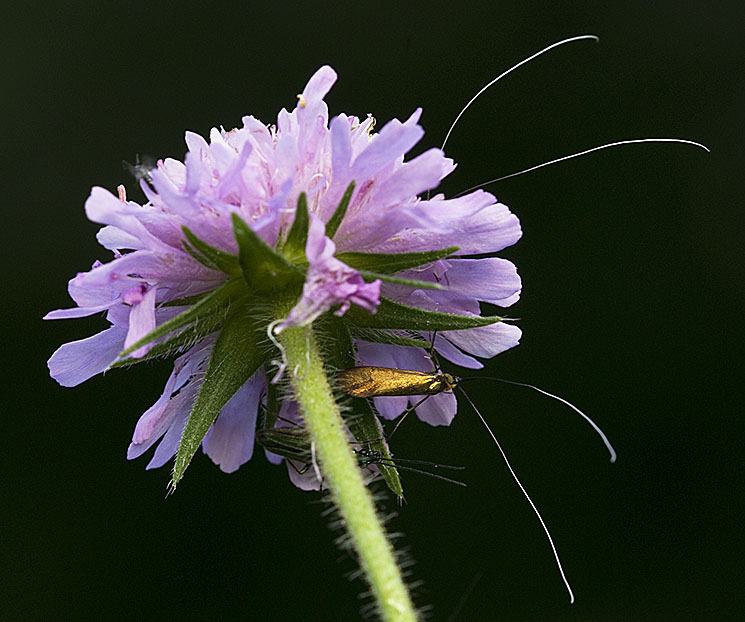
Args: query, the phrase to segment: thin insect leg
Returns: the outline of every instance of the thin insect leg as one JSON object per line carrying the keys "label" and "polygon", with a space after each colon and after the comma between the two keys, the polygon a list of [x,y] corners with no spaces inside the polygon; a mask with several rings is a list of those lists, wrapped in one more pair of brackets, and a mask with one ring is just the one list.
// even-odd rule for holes
{"label": "thin insect leg", "polygon": [[465,467],[447,465],[441,465],[433,462],[421,460],[397,459],[383,456],[381,452],[370,450],[356,450],[355,452],[358,457],[359,465],[362,469],[374,464],[387,466],[401,470],[429,476],[433,478],[465,487],[466,484],[457,480],[408,465],[415,464],[427,465],[435,468],[444,468],[456,470],[463,470]]}
{"label": "thin insect leg", "polygon": [[419,400],[416,404],[408,406],[396,424],[391,433],[387,435],[387,439],[390,439],[395,433],[409,413],[413,411],[431,396],[428,395]]}
{"label": "thin insect leg", "polygon": [[[401,458],[388,458],[381,455],[380,460],[392,460],[398,464],[409,465],[425,465],[436,469],[459,470],[465,470],[466,467],[458,465],[448,465],[425,460],[421,460]],[[380,455],[380,452],[369,452],[372,454],[376,453]]]}
{"label": "thin insect leg", "polygon": [[297,422],[278,415],[277,418],[278,421],[282,421],[286,423],[290,424],[291,427],[304,429],[302,425],[301,424]]}
{"label": "thin insect leg", "polygon": [[310,469],[310,464],[306,464],[299,468],[295,466],[294,461],[289,459],[285,459],[285,462],[299,475],[304,475]]}
{"label": "thin insect leg", "polygon": [[376,461],[376,464],[381,464],[405,471],[427,476],[463,487],[467,487],[466,483],[441,475],[413,467],[401,464],[394,460],[388,461],[381,459],[380,461]]}
{"label": "thin insect leg", "polygon": [[440,371],[441,370],[439,362],[435,350],[435,341],[437,333],[437,328],[431,334],[431,338],[429,352],[429,357],[436,371]]}
{"label": "thin insect leg", "polygon": [[470,596],[477,583],[478,583],[483,575],[483,572],[479,571],[474,577],[469,585],[459,600],[454,610],[445,622],[454,622],[459,615],[464,605]]}

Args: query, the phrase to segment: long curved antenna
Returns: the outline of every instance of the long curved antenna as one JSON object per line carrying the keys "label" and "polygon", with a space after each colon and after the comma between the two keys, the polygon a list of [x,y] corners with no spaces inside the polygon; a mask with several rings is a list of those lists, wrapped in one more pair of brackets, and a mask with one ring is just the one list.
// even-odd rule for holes
{"label": "long curved antenna", "polygon": [[[554,399],[564,404],[573,410],[583,418],[593,429],[599,436],[608,450],[610,455],[610,463],[616,463],[617,455],[606,435],[596,423],[586,414],[567,400],[530,384],[493,377],[469,377],[467,378],[461,378],[460,381],[488,380],[492,380],[514,385],[530,388],[544,395]],[[468,401],[472,403],[470,399],[466,396]]]}
{"label": "long curved antenna", "polygon": [[547,537],[557,565],[561,578],[565,585],[570,597],[570,604],[574,603],[574,595],[563,568],[555,545],[548,529],[538,509],[521,483],[511,465],[504,451],[490,427],[473,402],[467,394],[462,388],[457,387],[469,403],[484,425],[492,438],[503,458],[507,468],[523,494],[528,501],[539,521]]}
{"label": "long curved antenna", "polygon": [[517,172],[514,172],[476,185],[455,195],[453,198],[457,198],[473,191],[491,184],[524,174],[547,166],[609,148],[623,145],[645,143],[651,142],[656,143],[679,143],[691,145],[702,149],[709,153],[710,151],[705,145],[691,140],[672,138],[646,138],[642,139],[632,139],[613,142],[598,146],[542,163]]}
{"label": "long curved antenna", "polygon": [[482,94],[489,88],[501,79],[513,71],[532,60],[556,47],[569,43],[582,40],[590,40],[599,41],[598,37],[594,35],[581,35],[562,40],[554,43],[523,60],[513,66],[496,77],[479,90],[464,107],[457,116],[447,133],[440,149],[443,150],[454,128],[464,113],[476,100]]}

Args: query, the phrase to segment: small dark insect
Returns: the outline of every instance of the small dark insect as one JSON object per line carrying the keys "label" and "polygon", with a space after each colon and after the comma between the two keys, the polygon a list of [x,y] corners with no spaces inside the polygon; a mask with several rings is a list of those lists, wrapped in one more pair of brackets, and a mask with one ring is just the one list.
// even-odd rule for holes
{"label": "small dark insect", "polygon": [[152,189],[153,187],[151,172],[152,170],[157,168],[157,161],[154,157],[147,155],[141,155],[137,154],[134,165],[126,161],[122,161],[123,168],[129,172],[138,182],[143,181]]}
{"label": "small dark insect", "polygon": [[[289,460],[289,464],[301,475],[307,472],[313,464],[313,454],[309,437],[305,429],[298,427],[283,427],[268,429],[258,429],[256,438],[257,442],[266,449]],[[420,474],[465,487],[465,483],[418,468],[414,465],[430,467],[434,469],[463,470],[465,467],[448,465],[422,460],[391,458],[378,451],[361,448],[353,450],[357,457],[360,468],[365,468],[371,465],[381,465],[390,466],[401,470]],[[300,468],[296,467],[293,462],[303,464]],[[353,442],[353,444],[364,445],[364,443]]]}

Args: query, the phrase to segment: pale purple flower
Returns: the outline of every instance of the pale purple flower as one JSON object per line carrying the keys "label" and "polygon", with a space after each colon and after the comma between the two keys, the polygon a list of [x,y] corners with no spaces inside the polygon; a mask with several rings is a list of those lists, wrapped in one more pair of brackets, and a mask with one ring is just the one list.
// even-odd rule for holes
{"label": "pale purple flower", "polygon": [[[235,256],[240,250],[230,218],[237,214],[268,247],[279,249],[294,221],[301,193],[306,195],[310,222],[302,258],[288,260],[305,274],[301,296],[280,327],[309,324],[328,311],[345,317],[354,306],[374,314],[382,297],[419,309],[476,317],[480,315],[479,300],[506,307],[518,299],[521,283],[514,266],[507,259],[458,257],[495,253],[516,242],[522,233],[517,218],[490,194],[481,190],[454,199],[422,197],[456,167],[435,147],[406,162],[403,157],[423,137],[419,109],[403,122],[394,119],[373,134],[374,121],[341,114],[329,119],[324,97],[337,78],[327,65],[313,74],[293,111],[281,110],[275,125],[267,125],[248,115],[239,129],[212,129],[208,140],[187,131],[185,161],[166,159],[150,172],[153,187],[140,183],[149,202],[142,205],[95,186],[84,206],[89,220],[105,225],[96,237],[115,257],[73,277],[67,290],[78,307],[50,312],[46,319],[82,317],[105,311],[111,326],[97,335],[61,346],[48,361],[51,375],[63,386],[74,386],[114,365],[124,350],[192,306],[195,295],[213,292],[241,275],[196,260],[185,248],[184,226],[203,242]],[[148,467],[162,466],[174,456],[209,362],[220,326],[216,324],[210,333],[180,345],[172,373],[160,398],[139,418],[127,456],[133,459],[158,444]],[[226,472],[234,471],[252,456],[258,406],[267,387],[261,367],[224,406],[202,443],[204,451]],[[501,321],[487,326],[438,332],[434,347],[445,358],[463,367],[482,367],[476,357],[489,358],[519,343],[520,329]],[[344,261],[346,253],[407,253],[439,250],[453,246],[459,249],[450,257],[398,273],[394,276],[439,284],[443,289],[424,289],[368,277]],[[372,343],[356,338],[359,363],[421,370],[433,368],[426,349]],[[453,394],[440,394],[416,409],[420,418],[434,425],[449,424],[457,409]],[[355,185],[346,214],[331,240],[325,229],[352,181]],[[411,398],[376,398],[377,409],[386,419],[399,415]],[[160,339],[129,352],[130,359],[147,356]],[[266,311],[257,307],[257,319]]]}
{"label": "pale purple flower", "polygon": [[311,214],[306,251],[309,267],[304,283],[302,296],[283,323],[278,326],[277,331],[290,326],[297,326],[309,324],[326,311],[337,305],[341,305],[334,315],[343,315],[353,303],[374,314],[379,303],[380,279],[370,283],[365,283],[360,273],[333,257],[336,250],[334,242],[325,236],[325,223],[315,216]]}

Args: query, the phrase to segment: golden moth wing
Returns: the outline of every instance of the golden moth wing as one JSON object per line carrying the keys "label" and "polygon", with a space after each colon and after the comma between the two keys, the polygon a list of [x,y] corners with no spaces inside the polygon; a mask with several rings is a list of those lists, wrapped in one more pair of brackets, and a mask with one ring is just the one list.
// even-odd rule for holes
{"label": "golden moth wing", "polygon": [[340,371],[337,376],[338,386],[347,393],[355,397],[396,396],[421,395],[432,392],[432,387],[437,378],[435,374],[426,372],[379,367],[356,367]]}

